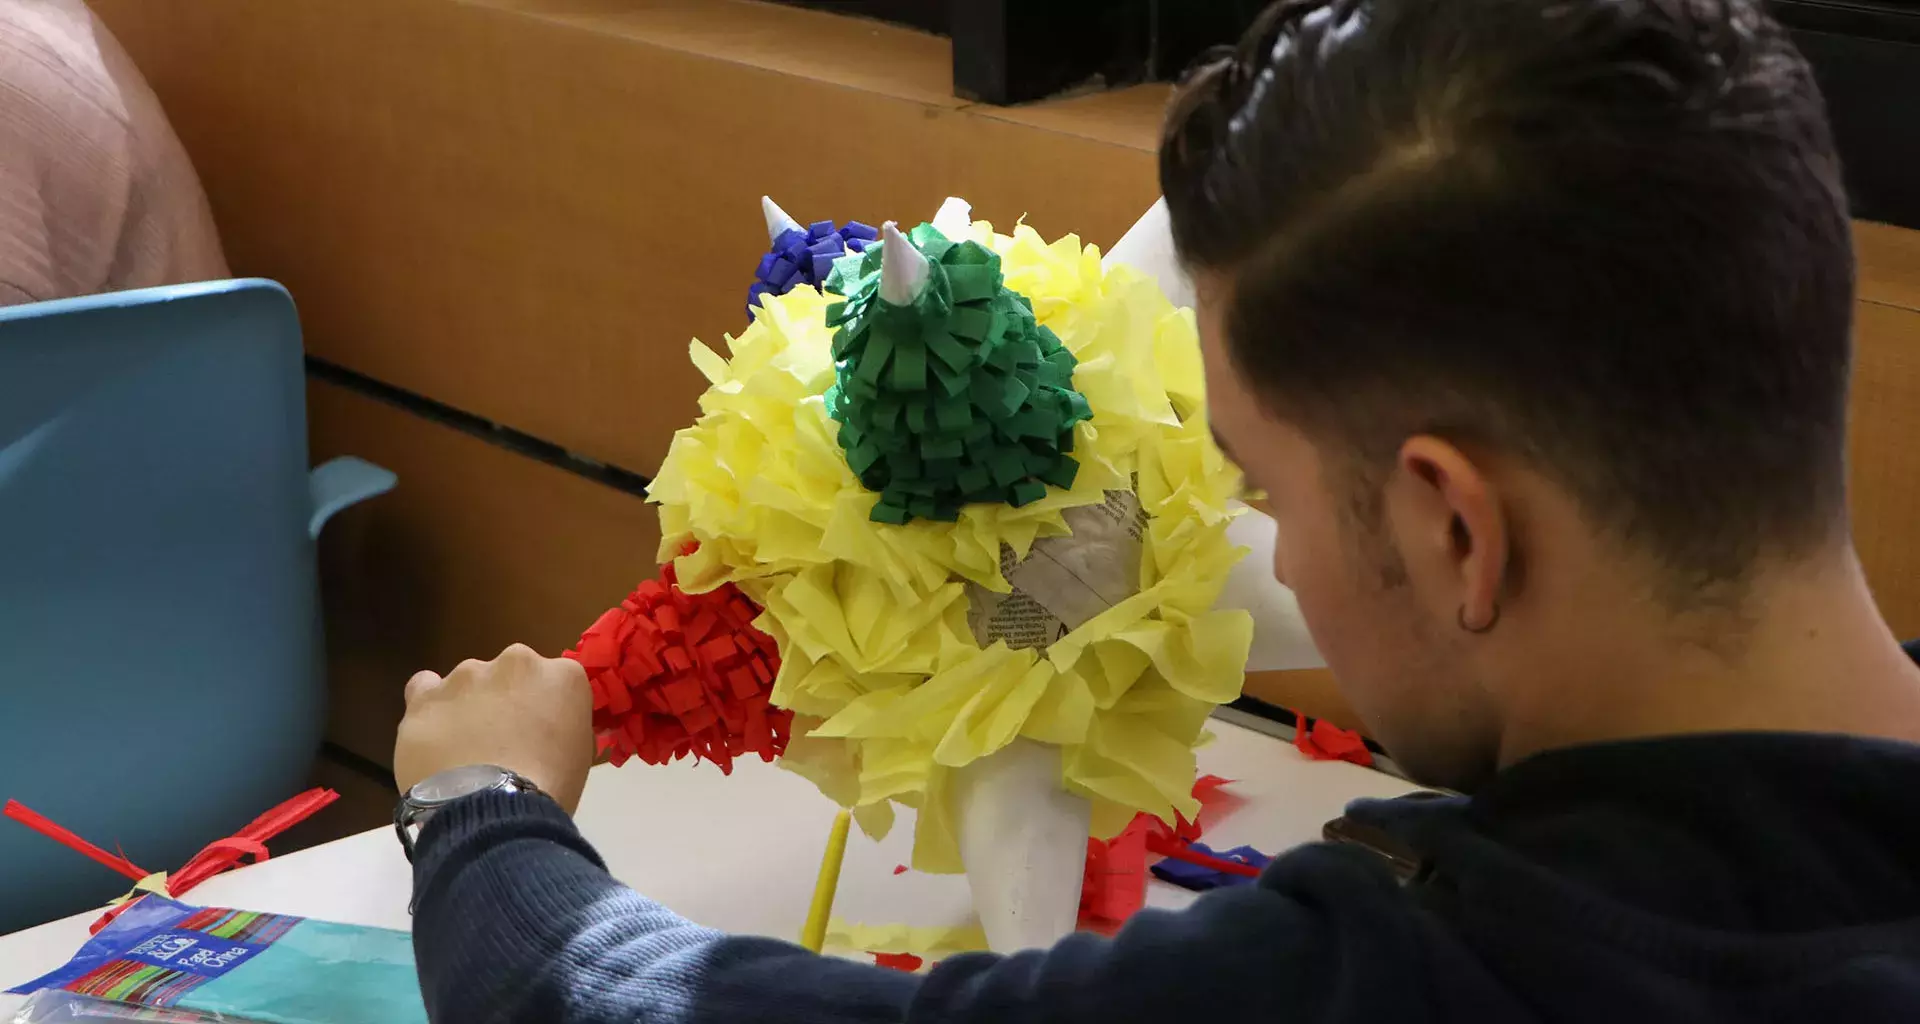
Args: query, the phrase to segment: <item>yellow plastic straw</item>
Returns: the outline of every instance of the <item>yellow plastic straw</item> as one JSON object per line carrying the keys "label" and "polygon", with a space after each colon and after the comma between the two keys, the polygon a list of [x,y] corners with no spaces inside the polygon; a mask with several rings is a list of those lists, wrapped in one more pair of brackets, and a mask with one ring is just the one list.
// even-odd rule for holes
{"label": "yellow plastic straw", "polygon": [[851,819],[850,812],[843,810],[837,815],[829,836],[802,936],[801,943],[809,950],[819,954],[823,948],[850,831]]}

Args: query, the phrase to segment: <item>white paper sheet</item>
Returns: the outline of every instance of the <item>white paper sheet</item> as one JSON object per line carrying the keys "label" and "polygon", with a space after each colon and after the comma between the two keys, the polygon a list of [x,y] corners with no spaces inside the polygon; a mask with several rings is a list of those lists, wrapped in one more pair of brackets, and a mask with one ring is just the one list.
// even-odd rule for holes
{"label": "white paper sheet", "polygon": [[1245,608],[1251,613],[1255,628],[1247,666],[1249,672],[1324,667],[1325,663],[1314,645],[1292,591],[1279,583],[1272,574],[1275,540],[1273,518],[1251,507],[1229,525],[1228,534],[1234,543],[1252,550],[1234,566],[1216,608]]}

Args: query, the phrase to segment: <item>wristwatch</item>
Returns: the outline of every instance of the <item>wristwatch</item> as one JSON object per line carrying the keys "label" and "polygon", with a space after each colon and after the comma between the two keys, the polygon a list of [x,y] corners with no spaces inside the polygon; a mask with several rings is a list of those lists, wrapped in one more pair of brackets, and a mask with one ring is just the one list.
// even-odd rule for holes
{"label": "wristwatch", "polygon": [[402,796],[395,809],[395,830],[409,861],[413,859],[416,831],[442,808],[462,798],[486,792],[527,793],[537,794],[541,791],[532,781],[508,769],[495,765],[480,764],[447,769],[420,781]]}

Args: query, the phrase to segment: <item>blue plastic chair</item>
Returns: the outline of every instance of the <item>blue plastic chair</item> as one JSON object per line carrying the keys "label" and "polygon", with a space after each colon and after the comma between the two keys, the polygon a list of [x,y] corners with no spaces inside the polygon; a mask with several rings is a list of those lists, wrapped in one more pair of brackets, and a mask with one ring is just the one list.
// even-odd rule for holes
{"label": "blue plastic chair", "polygon": [[[329,514],[393,487],[394,474],[356,459],[337,460],[308,473],[302,334],[291,298],[271,281],[231,281],[123,293],[0,309],[0,792],[151,871],[169,870],[305,786],[324,726],[325,696],[314,541]],[[15,823],[0,818],[0,934],[98,905],[131,887],[126,880]]]}

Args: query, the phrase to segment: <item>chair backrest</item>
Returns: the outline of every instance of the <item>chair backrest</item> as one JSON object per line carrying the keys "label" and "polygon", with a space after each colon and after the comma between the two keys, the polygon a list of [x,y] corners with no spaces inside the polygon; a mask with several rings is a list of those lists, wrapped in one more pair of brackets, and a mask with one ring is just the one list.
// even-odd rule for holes
{"label": "chair backrest", "polygon": [[[151,871],[169,870],[297,790],[309,770],[325,715],[306,447],[303,357],[298,319],[288,294],[271,282],[235,280],[0,309],[0,726],[0,799],[13,798]],[[129,887],[124,880],[10,821],[0,823],[0,932],[94,905]]]}

